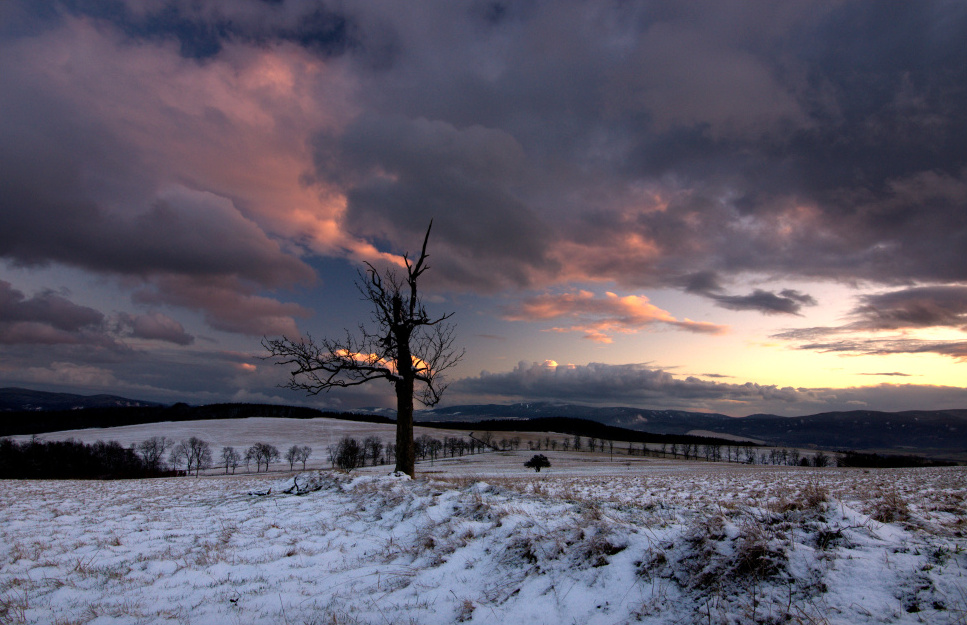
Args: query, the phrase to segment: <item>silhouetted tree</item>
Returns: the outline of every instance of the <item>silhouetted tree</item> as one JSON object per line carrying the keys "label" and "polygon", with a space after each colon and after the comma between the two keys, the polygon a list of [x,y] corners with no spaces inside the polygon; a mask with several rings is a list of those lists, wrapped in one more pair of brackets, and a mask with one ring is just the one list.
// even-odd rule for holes
{"label": "silhouetted tree", "polygon": [[404,255],[405,277],[392,269],[380,271],[368,262],[365,274],[361,272],[357,286],[362,295],[373,307],[372,317],[376,327],[371,330],[360,324],[358,335],[347,331],[344,339],[322,339],[317,344],[311,336],[297,339],[282,338],[275,340],[263,339],[262,344],[280,365],[294,365],[287,387],[313,395],[335,388],[355,386],[381,379],[391,382],[395,386],[397,405],[396,469],[413,476],[415,472],[415,457],[413,427],[414,396],[417,382],[423,384],[417,400],[428,407],[437,404],[446,386],[440,375],[459,361],[465,352],[454,349],[454,327],[446,321],[453,313],[431,318],[422,303],[418,289],[418,280],[428,268],[426,247],[433,221],[428,227],[418,259],[414,264]]}

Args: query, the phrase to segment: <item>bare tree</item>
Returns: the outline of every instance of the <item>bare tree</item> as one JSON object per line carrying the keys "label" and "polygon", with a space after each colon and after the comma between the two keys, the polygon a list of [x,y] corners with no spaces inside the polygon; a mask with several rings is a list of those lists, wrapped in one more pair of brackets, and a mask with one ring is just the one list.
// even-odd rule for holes
{"label": "bare tree", "polygon": [[191,437],[188,441],[189,452],[193,458],[196,477],[199,475],[199,470],[211,467],[213,458],[210,444],[207,442],[196,437]]}
{"label": "bare tree", "polygon": [[220,464],[224,464],[226,475],[231,467],[232,474],[234,474],[236,469],[239,465],[241,460],[240,454],[231,446],[222,447],[220,458]]}
{"label": "bare tree", "polygon": [[191,473],[193,466],[193,457],[190,452],[188,445],[186,441],[180,441],[172,447],[169,457],[169,461],[176,470],[180,466],[184,465],[188,474]]}
{"label": "bare tree", "polygon": [[302,462],[303,471],[306,467],[306,463],[312,452],[312,447],[305,445],[301,445],[299,449],[297,460]]}
{"label": "bare tree", "polygon": [[397,407],[396,470],[413,476],[415,472],[415,455],[413,437],[414,396],[417,382],[422,384],[417,399],[426,406],[437,405],[446,386],[441,374],[459,362],[465,352],[454,348],[454,325],[447,323],[453,312],[430,318],[422,302],[418,289],[418,281],[427,268],[427,244],[432,224],[432,220],[427,229],[419,257],[414,263],[404,254],[405,276],[392,269],[380,270],[367,262],[365,274],[361,271],[357,286],[364,299],[370,302],[375,330],[360,324],[357,334],[347,331],[343,339],[324,338],[317,343],[311,336],[297,339],[263,339],[262,344],[279,365],[293,366],[287,388],[304,391],[312,395],[335,388],[350,387],[381,379],[393,383],[396,393]]}
{"label": "bare tree", "polygon": [[212,454],[210,444],[196,437],[191,437],[187,440],[182,440],[173,447],[170,454],[170,460],[173,466],[177,467],[184,464],[189,475],[194,468],[197,478],[200,470],[210,467],[212,463]]}
{"label": "bare tree", "polygon": [[164,454],[171,446],[173,441],[163,436],[155,436],[139,443],[136,448],[138,452],[150,470],[155,471],[163,469],[163,462]]}
{"label": "bare tree", "polygon": [[362,444],[364,448],[369,454],[371,458],[371,462],[372,466],[376,466],[379,462],[383,449],[383,444],[380,438],[374,435],[365,438]]}
{"label": "bare tree", "polygon": [[287,451],[284,458],[290,465],[290,471],[293,470],[295,462],[298,460],[300,453],[300,446],[296,445],[292,445]]}
{"label": "bare tree", "polygon": [[358,467],[363,466],[365,458],[365,450],[354,437],[344,437],[339,443],[335,451],[334,458],[336,467],[344,471],[351,471]]}
{"label": "bare tree", "polygon": [[266,472],[268,471],[270,462],[279,460],[280,456],[279,450],[273,445],[261,442],[257,442],[246,451],[246,463],[250,460],[256,462],[256,471],[258,472],[264,463]]}

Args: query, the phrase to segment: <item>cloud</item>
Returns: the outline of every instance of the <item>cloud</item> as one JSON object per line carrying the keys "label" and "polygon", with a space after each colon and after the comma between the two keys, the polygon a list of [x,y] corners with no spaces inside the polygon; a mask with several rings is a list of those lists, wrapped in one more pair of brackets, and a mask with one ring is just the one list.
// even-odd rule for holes
{"label": "cloud", "polygon": [[[333,214],[321,209],[318,197],[298,184],[300,169],[293,155],[303,148],[282,146],[275,134],[290,137],[299,110],[301,94],[291,85],[298,81],[298,60],[269,52],[237,55],[202,66],[172,59],[164,47],[132,45],[132,37],[65,12],[60,20],[26,36],[3,39],[0,65],[9,85],[0,96],[5,118],[0,123],[0,183],[6,191],[0,198],[0,256],[17,267],[61,264],[118,278],[127,291],[157,280],[210,281],[243,286],[235,297],[251,306],[254,292],[313,282],[316,273],[297,255],[303,250],[294,233],[314,233],[313,245],[343,244],[345,249],[361,248],[352,239],[327,231]],[[266,222],[293,236],[288,242],[269,233]],[[64,58],[73,59],[69,69],[57,61]],[[291,324],[273,323],[269,327],[291,329]],[[287,175],[291,185],[279,184]],[[242,327],[238,322],[221,327]]]}
{"label": "cloud", "polygon": [[[475,2],[453,2],[404,13],[370,2],[331,6],[257,2],[87,5],[67,4],[45,13],[17,4],[4,38],[0,167],[6,198],[0,253],[21,263],[64,262],[116,272],[130,256],[116,234],[150,237],[158,190],[176,184],[231,201],[239,212],[271,234],[318,253],[366,259],[410,248],[431,216],[437,218],[436,279],[452,288],[484,290],[605,279],[626,287],[664,286],[682,277],[715,270],[730,282],[749,273],[812,278],[950,282],[967,279],[962,259],[967,227],[958,216],[967,195],[967,95],[967,53],[960,44],[967,9],[941,1],[895,11],[876,5],[791,2],[743,11],[723,3],[624,5],[567,1],[488,12]],[[267,264],[225,254],[258,282],[303,279],[306,270],[258,239],[246,240]],[[725,306],[795,315],[805,303],[783,293],[721,294]],[[156,248],[130,271],[219,270],[211,258],[193,246],[181,265]],[[47,241],[22,218],[25,205],[54,227]],[[147,215],[139,229],[131,213]],[[184,237],[184,228],[161,231]]]}
{"label": "cloud", "polygon": [[269,335],[283,335],[294,336],[298,334],[294,317],[307,317],[311,312],[299,304],[280,302],[271,298],[257,295],[252,287],[234,278],[197,278],[185,276],[171,276],[159,279],[150,286],[136,292],[133,297],[136,302],[152,305],[163,304],[173,305],[203,311],[207,324],[218,330],[254,336]]}
{"label": "cloud", "polygon": [[28,298],[8,282],[0,280],[0,343],[9,345],[24,344],[52,345],[59,344],[89,344],[112,348],[117,346],[114,341],[106,332],[104,314],[91,308],[75,304],[63,296],[51,291],[44,291]]}
{"label": "cloud", "polygon": [[554,234],[517,192],[530,166],[518,141],[502,130],[473,125],[462,129],[445,122],[389,116],[362,115],[338,135],[318,134],[313,140],[316,177],[342,189],[347,202],[346,228],[364,237],[399,242],[418,241],[430,219],[434,220],[434,267],[443,281],[485,289],[511,284],[528,285],[538,274],[557,271],[556,263],[550,257],[548,248]]}
{"label": "cloud", "polygon": [[723,288],[716,273],[711,271],[704,271],[680,277],[680,284],[684,285],[687,292],[704,296],[713,300],[719,306],[732,310],[755,310],[767,315],[778,314],[799,315],[803,306],[815,306],[818,302],[811,296],[792,289],[784,289],[778,294],[758,288],[748,295],[743,296],[722,294]]}
{"label": "cloud", "polygon": [[300,260],[286,253],[251,221],[243,217],[228,198],[175,185],[161,192],[144,213],[111,215],[94,205],[82,206],[36,203],[23,196],[7,196],[4,218],[0,218],[0,253],[23,264],[40,264],[56,261],[102,272],[130,275],[176,274],[193,275],[237,275],[271,287],[312,279],[313,271]]}
{"label": "cloud", "polygon": [[772,385],[722,383],[703,380],[692,376],[681,378],[662,370],[636,364],[612,365],[597,363],[578,365],[557,366],[551,363],[520,363],[510,373],[481,373],[478,377],[461,379],[451,384],[454,392],[513,398],[524,398],[597,403],[603,401],[669,407],[727,402],[769,401],[794,403],[815,400],[810,391]]}
{"label": "cloud", "polygon": [[[879,338],[848,338],[846,339],[808,342],[798,345],[796,349],[809,350],[830,353],[840,352],[858,355],[872,355],[881,356],[897,354],[918,354],[931,353],[951,357],[957,360],[967,360],[967,340],[959,340],[947,341],[939,340]],[[785,334],[778,334],[775,338],[786,338]]]}
{"label": "cloud", "polygon": [[924,286],[877,294],[860,296],[860,304],[851,312],[857,319],[850,327],[874,330],[892,330],[910,328],[951,327],[967,331],[967,286]]}
{"label": "cloud", "polygon": [[505,310],[504,318],[513,321],[539,321],[565,319],[575,321],[574,325],[554,330],[565,332],[584,332],[584,338],[599,342],[611,343],[613,333],[629,333],[639,331],[657,323],[696,333],[711,334],[720,334],[728,331],[726,327],[705,322],[698,322],[687,319],[679,320],[666,311],[650,303],[647,297],[638,295],[622,296],[609,292],[602,298],[596,297],[593,292],[581,291],[558,294],[544,294],[521,301]]}
{"label": "cloud", "polygon": [[897,377],[912,377],[911,374],[908,374],[900,372],[881,372],[877,373],[861,373],[857,375],[872,376]]}
{"label": "cloud", "polygon": [[[957,339],[956,334],[967,333],[967,287],[959,285],[940,285],[915,287],[882,293],[857,296],[858,303],[849,313],[850,322],[839,326],[815,327],[792,329],[776,334],[771,337],[798,343],[797,349],[834,353],[838,352],[865,355],[879,355],[933,353],[959,360],[967,360],[967,335]],[[947,329],[952,338],[942,340],[914,335],[915,331],[931,328]]]}
{"label": "cloud", "polygon": [[[277,300],[287,287],[312,282],[321,257],[385,262],[418,244],[431,216],[435,221],[426,288],[487,293],[525,289],[558,293],[592,283],[630,294],[670,286],[705,296],[722,308],[805,316],[816,301],[806,292],[747,286],[764,275],[774,282],[834,281],[876,289],[929,284],[934,291],[863,299],[844,327],[787,336],[816,348],[962,353],[957,340],[917,344],[915,330],[962,329],[963,307],[955,290],[966,284],[967,126],[967,6],[936,0],[905,4],[791,1],[743,6],[712,1],[627,3],[575,0],[495,5],[469,0],[429,4],[407,12],[379,0],[334,4],[283,2],[11,2],[0,3],[0,259],[14,267],[68,267],[109,280],[137,302],[199,310],[214,328],[248,335],[294,331],[305,307]],[[600,340],[648,326],[717,332],[723,328],[597,297],[560,311],[560,328]],[[92,325],[70,330],[41,318],[7,323],[5,337],[60,346],[104,335]],[[191,333],[145,315],[139,332],[171,349]]]}
{"label": "cloud", "polygon": [[87,365],[68,362],[54,362],[48,367],[31,367],[21,372],[17,377],[24,382],[30,384],[63,386],[90,389],[114,390],[118,387],[119,381],[110,370],[91,365]]}
{"label": "cloud", "polygon": [[749,382],[741,384],[708,381],[689,376],[683,378],[662,370],[638,364],[614,365],[591,363],[584,365],[562,365],[550,361],[542,363],[519,363],[512,371],[501,373],[482,372],[479,376],[457,380],[450,386],[455,395],[486,397],[490,400],[542,400],[594,404],[627,405],[644,408],[719,412],[736,416],[765,412],[783,415],[800,415],[839,410],[855,410],[859,406],[873,410],[949,409],[960,408],[967,402],[967,389],[941,386],[880,384],[872,386],[843,388],[795,388]]}
{"label": "cloud", "polygon": [[187,333],[179,322],[159,312],[154,312],[140,315],[133,315],[122,313],[118,315],[118,323],[121,328],[127,330],[131,337],[168,342],[178,345],[191,345],[194,341],[195,337]]}

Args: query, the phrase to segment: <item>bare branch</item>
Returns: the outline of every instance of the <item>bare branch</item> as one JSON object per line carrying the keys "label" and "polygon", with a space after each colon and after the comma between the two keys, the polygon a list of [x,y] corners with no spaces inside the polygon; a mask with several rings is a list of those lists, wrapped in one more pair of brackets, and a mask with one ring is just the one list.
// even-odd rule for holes
{"label": "bare branch", "polygon": [[447,386],[442,373],[458,364],[465,352],[454,348],[455,327],[447,322],[454,313],[447,313],[433,319],[429,316],[419,297],[418,279],[427,269],[427,248],[432,221],[427,228],[419,256],[414,264],[404,255],[405,276],[391,268],[381,271],[368,261],[356,284],[362,298],[372,304],[372,318],[375,328],[371,330],[361,324],[356,333],[347,331],[340,340],[326,338],[317,342],[309,335],[295,339],[262,339],[262,345],[268,351],[267,357],[289,368],[290,378],[284,387],[314,395],[336,388],[357,386],[379,379],[389,380],[397,387],[397,469],[413,475],[413,397],[428,407],[437,404]]}

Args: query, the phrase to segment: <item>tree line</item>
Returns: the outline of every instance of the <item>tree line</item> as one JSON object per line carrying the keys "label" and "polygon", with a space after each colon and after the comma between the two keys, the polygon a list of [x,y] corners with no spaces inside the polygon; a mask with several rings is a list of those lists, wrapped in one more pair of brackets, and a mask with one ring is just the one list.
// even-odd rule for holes
{"label": "tree line", "polygon": [[[370,436],[360,441],[352,437],[346,436],[337,445],[328,447],[332,467],[347,471],[368,465],[373,466],[393,463],[396,455],[396,443],[384,443],[378,436]],[[441,439],[424,434],[414,439],[414,458],[424,461],[428,460],[432,462],[439,458],[464,456],[466,454],[477,454],[492,448],[480,439],[447,436]]]}
{"label": "tree line", "polygon": [[59,441],[46,441],[34,440],[19,442],[0,438],[0,479],[119,479],[173,476],[183,474],[164,465],[148,463],[133,447],[125,447],[114,441],[85,444],[75,440]]}
{"label": "tree line", "polygon": [[128,479],[195,475],[214,466],[224,467],[226,473],[234,473],[243,464],[248,471],[254,465],[256,471],[268,471],[270,463],[280,461],[283,457],[292,470],[299,463],[304,470],[313,449],[306,445],[293,445],[282,455],[274,445],[258,442],[241,452],[230,446],[223,447],[216,459],[212,446],[207,441],[194,437],[178,441],[162,436],[155,436],[126,448],[117,441],[100,441],[90,444],[71,439],[64,441],[45,441],[34,438],[28,441],[17,442],[7,438],[0,439],[0,479]]}

